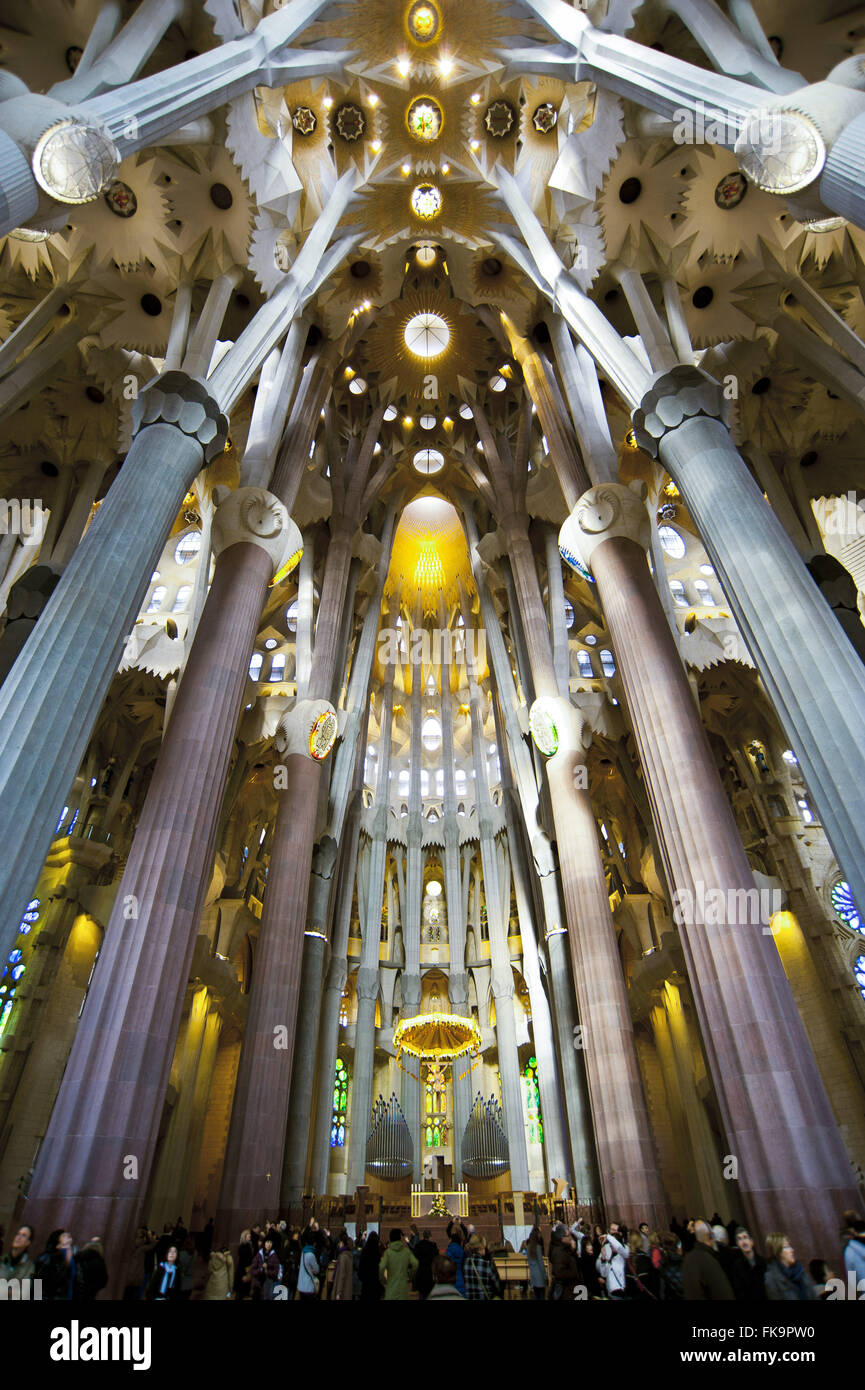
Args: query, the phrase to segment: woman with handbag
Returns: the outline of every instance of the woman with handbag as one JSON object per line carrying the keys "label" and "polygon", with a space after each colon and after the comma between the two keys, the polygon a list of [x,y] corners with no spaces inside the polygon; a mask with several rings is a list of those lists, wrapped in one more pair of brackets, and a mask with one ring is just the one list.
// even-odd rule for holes
{"label": "woman with handbag", "polygon": [[492,1261],[488,1254],[485,1239],[474,1233],[469,1239],[465,1251],[463,1269],[467,1300],[480,1301],[498,1300],[502,1298],[501,1284]]}
{"label": "woman with handbag", "polygon": [[311,1301],[317,1298],[320,1286],[320,1268],[315,1252],[315,1234],[309,1227],[304,1233],[302,1239],[302,1248],[297,1283],[298,1297],[303,1300]]}

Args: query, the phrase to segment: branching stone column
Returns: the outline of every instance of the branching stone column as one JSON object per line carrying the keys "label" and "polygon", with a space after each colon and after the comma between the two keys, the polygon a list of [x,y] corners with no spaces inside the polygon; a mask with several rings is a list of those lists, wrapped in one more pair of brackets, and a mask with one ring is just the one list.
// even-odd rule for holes
{"label": "branching stone column", "polygon": [[[488,782],[479,687],[474,656],[468,656],[467,665],[479,836],[492,966],[491,987],[496,1009],[496,1034],[504,1120],[508,1140],[512,1188],[516,1191],[526,1191],[529,1183],[528,1162],[513,1003],[514,981],[507,944],[507,931],[509,912],[509,893],[501,878],[497,860],[494,823]],[[468,628],[469,612],[464,604],[464,617]]]}
{"label": "branching stone column", "polygon": [[217,1216],[218,1233],[227,1240],[262,1213],[278,1206],[283,1170],[285,1131],[297,1017],[303,937],[323,758],[331,751],[336,735],[336,715],[328,701],[311,699],[298,701],[280,721],[275,741],[284,777],[277,812],[248,1013],[229,1130]]}
{"label": "branching stone column", "polygon": [[386,865],[393,698],[394,668],[391,664],[387,669],[382,705],[379,770],[376,788],[376,807],[372,835],[368,888],[362,919],[361,959],[357,979],[357,1013],[351,1117],[351,1141],[349,1175],[349,1189],[353,1190],[364,1183],[366,1168],[366,1140],[371,1121],[375,1044],[375,1016],[379,985],[379,959],[381,912]]}
{"label": "branching stone column", "polygon": [[[217,559],[213,580],[107,928],[100,957],[32,1183],[28,1205],[29,1218],[47,1230],[62,1225],[101,1231],[115,1288],[119,1284],[150,1173],[201,910],[213,860],[218,821],[247,674],[247,667],[268,583],[296,551],[300,534],[276,499],[258,489],[231,493],[217,512],[213,533]],[[134,519],[141,528],[146,522],[139,512]]]}
{"label": "branching stone column", "polygon": [[[865,901],[865,682],[863,665],[814,583],[778,518],[771,511],[723,422],[723,393],[717,381],[689,363],[652,375],[567,272],[512,176],[497,167],[498,190],[526,239],[525,245],[503,238],[538,287],[558,309],[631,409],[637,444],[662,462],[678,485],[732,607],[751,654],[798,757],[834,851],[858,900]],[[802,633],[810,635],[805,648]]]}
{"label": "branching stone column", "polygon": [[[576,553],[594,574],[614,645],[654,818],[659,831],[679,929],[730,1153],[737,1160],[739,1185],[753,1224],[763,1234],[786,1223],[802,1250],[830,1249],[837,1238],[837,1213],[854,1200],[855,1184],[837,1125],[768,925],[755,906],[754,879],[672,636],[653,587],[647,581],[646,549],[650,538],[649,516],[639,492],[614,483],[587,491],[563,529],[563,548]],[[790,1210],[790,1192],[800,1194]]]}
{"label": "branching stone column", "polygon": [[541,890],[558,1047],[573,1166],[573,1176],[579,1201],[599,1202],[601,1190],[584,1062],[585,1050],[574,1047],[579,1038],[574,993],[560,891],[560,882],[553,847],[541,824],[538,790],[531,758],[520,726],[512,671],[494,606],[479,562],[477,529],[470,511],[465,516],[471,561],[493,672],[508,735],[506,757],[512,765],[524,821]]}
{"label": "branching stone column", "polygon": [[638,444],[664,464],[680,489],[775,708],[789,736],[831,844],[858,901],[865,901],[865,673],[862,663],[812,579],[782,525],[767,504],[722,421],[722,387],[696,368],[682,365],[656,377],[633,417]]}
{"label": "branching stone column", "polygon": [[[362,770],[366,742],[357,738],[366,708],[383,592],[395,528],[395,510],[391,507],[385,518],[375,591],[371,595],[354,659],[346,702],[347,723],[333,762],[330,795],[331,813],[325,834],[321,838],[313,859],[310,897],[304,941],[303,968],[300,997],[301,1025],[296,1042],[289,1103],[283,1185],[283,1206],[293,1206],[302,1195],[311,1136],[308,1121],[313,1106],[322,986],[325,971],[332,884],[352,781],[359,759]],[[333,545],[329,547],[320,611],[325,611],[345,574],[345,559]],[[329,1072],[318,1072],[318,1087],[330,1097],[335,1054]],[[329,663],[336,670],[335,652],[312,672],[321,689]],[[338,558],[336,581],[333,577],[332,558]],[[351,537],[342,548],[351,554]]]}
{"label": "branching stone column", "polygon": [[176,66],[70,105],[53,95],[30,93],[22,81],[6,79],[0,109],[0,212],[0,236],[40,214],[43,219],[57,214],[61,205],[91,202],[115,180],[119,163],[136,150],[145,148],[256,85],[279,86],[300,78],[338,74],[346,55],[329,50],[286,48],[293,38],[313,21],[326,0],[293,0],[258,23],[255,30]]}
{"label": "branching stone column", "polygon": [[[465,961],[466,929],[460,862],[460,845],[454,740],[453,701],[451,695],[452,647],[452,631],[448,625],[444,595],[439,595],[439,629],[443,635],[440,668],[441,694],[442,760],[444,780],[444,814],[442,828],[444,843],[443,864],[449,950],[448,988],[450,1005],[455,1014],[468,1017],[471,1012],[468,1000],[468,978]],[[462,1172],[461,1145],[472,1104],[471,1077],[468,1064],[464,1061],[452,1065],[453,1127],[453,1165],[456,1182],[460,1180]]]}
{"label": "branching stone column", "polygon": [[127,632],[131,629],[160,553],[184,497],[204,463],[223,450],[228,425],[204,386],[181,373],[168,373],[142,392],[135,406],[138,431],[118,477],[51,596],[40,621],[0,690],[0,841],[5,846],[0,873],[0,931],[5,953],[13,946],[22,910],[37,880],[64,797],[81,764],[93,724],[113,678]]}

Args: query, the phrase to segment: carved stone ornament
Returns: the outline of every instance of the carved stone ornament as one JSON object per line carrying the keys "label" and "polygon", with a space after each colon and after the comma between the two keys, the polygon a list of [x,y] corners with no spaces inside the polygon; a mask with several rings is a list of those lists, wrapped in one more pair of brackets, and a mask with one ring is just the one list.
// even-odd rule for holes
{"label": "carved stone ornament", "polygon": [[338,724],[336,712],[330,702],[322,699],[298,700],[293,707],[282,716],[277,727],[274,741],[277,752],[282,756],[298,754],[319,762],[329,755],[337,738]]}
{"label": "carved stone ornament", "polygon": [[562,697],[543,696],[534,701],[529,712],[529,727],[534,743],[545,758],[554,758],[558,753],[571,754],[588,748],[591,743],[591,730],[583,715],[569,700]]}
{"label": "carved stone ornament", "polygon": [[613,483],[607,483],[590,488],[578,501],[573,511],[561,528],[559,542],[560,553],[566,558],[575,552],[587,569],[591,569],[592,555],[598,546],[613,537],[625,537],[634,541],[644,549],[648,549],[651,538],[650,518],[645,504],[646,490],[645,484],[636,481],[629,486]]}
{"label": "carved stone ornament", "polygon": [[219,502],[212,524],[212,548],[216,557],[234,544],[243,542],[257,545],[269,555],[273,565],[274,577],[287,575],[298,564],[303,549],[301,533],[284,506],[274,495],[259,487],[247,487],[233,490]]}
{"label": "carved stone ornament", "polygon": [[77,205],[92,201],[114,182],[120,160],[119,152],[106,128],[94,122],[87,122],[77,117],[70,117],[55,123],[40,137],[32,156],[32,169],[37,182],[50,196],[63,203]]}
{"label": "carved stone ornament", "polygon": [[667,432],[677,429],[687,418],[702,415],[721,420],[725,419],[725,404],[720,384],[699,368],[686,364],[681,364],[657,375],[633,415],[632,420],[635,438],[639,447],[654,458],[658,458],[660,444]]}
{"label": "carved stone ornament", "polygon": [[750,113],[736,142],[734,152],[744,173],[762,190],[773,194],[787,195],[805,188],[817,179],[826,161],[826,145],[818,128],[808,117],[798,112],[772,108]]}
{"label": "carved stone ornament", "polygon": [[135,434],[150,424],[165,423],[174,425],[184,433],[196,438],[203,448],[205,461],[209,462],[225,449],[228,431],[228,422],[215,400],[209,395],[204,384],[181,371],[167,371],[155,378],[140,393],[132,408],[132,421]]}

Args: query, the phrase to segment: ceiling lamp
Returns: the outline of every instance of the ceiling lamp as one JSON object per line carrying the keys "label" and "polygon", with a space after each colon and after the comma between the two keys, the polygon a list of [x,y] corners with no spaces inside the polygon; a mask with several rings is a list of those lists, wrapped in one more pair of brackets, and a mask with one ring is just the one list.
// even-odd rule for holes
{"label": "ceiling lamp", "polygon": [[442,886],[440,882],[436,880],[432,880],[427,884],[426,891],[427,895],[434,897],[440,896],[442,892]]}
{"label": "ceiling lamp", "polygon": [[416,261],[421,267],[426,269],[430,267],[435,263],[437,255],[436,248],[430,245],[426,245],[418,248],[416,252]]}
{"label": "ceiling lamp", "polygon": [[441,192],[434,184],[424,183],[416,186],[412,192],[410,201],[413,212],[422,220],[430,220],[437,216],[441,210],[443,201]]}
{"label": "ceiling lamp", "polygon": [[446,1062],[478,1053],[481,1046],[481,1034],[477,1023],[473,1018],[436,1012],[416,1016],[400,1020],[395,1029],[393,1039],[398,1058],[403,1051],[418,1059]]}
{"label": "ceiling lamp", "polygon": [[440,16],[436,7],[427,0],[419,0],[411,6],[408,16],[408,28],[412,37],[416,42],[425,44],[433,41],[438,35],[441,24]]}
{"label": "ceiling lamp", "polygon": [[409,132],[414,139],[424,142],[434,141],[441,133],[444,121],[442,109],[438,102],[430,96],[424,95],[414,99],[407,110],[406,123]]}
{"label": "ceiling lamp", "polygon": [[413,459],[413,466],[418,473],[428,476],[439,472],[444,466],[445,460],[443,455],[440,451],[433,449],[418,450]]}
{"label": "ceiling lamp", "polygon": [[447,323],[440,315],[430,312],[422,312],[413,315],[405,324],[403,334],[406,347],[414,356],[426,359],[438,358],[447,348],[450,340],[450,331]]}

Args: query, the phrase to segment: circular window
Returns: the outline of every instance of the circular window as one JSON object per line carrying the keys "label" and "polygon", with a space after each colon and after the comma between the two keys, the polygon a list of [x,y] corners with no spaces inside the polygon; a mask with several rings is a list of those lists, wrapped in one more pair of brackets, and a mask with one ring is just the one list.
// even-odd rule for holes
{"label": "circular window", "polygon": [[407,348],[415,356],[426,359],[430,359],[440,356],[448,347],[450,339],[450,330],[445,320],[437,313],[419,313],[412,316],[405,325],[403,332],[404,340]]}
{"label": "circular window", "polygon": [[852,930],[865,934],[865,924],[853,897],[851,888],[847,881],[841,880],[834,885],[831,891],[830,896],[833,909],[842,922]]}
{"label": "circular window", "polygon": [[426,889],[427,895],[431,897],[437,897],[441,895],[442,891],[442,886],[440,882],[433,880],[428,883]]}
{"label": "circular window", "polygon": [[397,408],[392,403],[386,407],[383,415],[383,419],[388,422],[391,422],[396,419],[398,412]]}
{"label": "circular window", "polygon": [[180,539],[175,549],[174,557],[177,564],[184,565],[191,563],[199,554],[201,545],[201,531],[190,531]]}
{"label": "circular window", "polygon": [[436,449],[422,449],[415,454],[413,460],[413,466],[418,473],[428,476],[439,472],[444,466],[444,456]]}
{"label": "circular window", "polygon": [[411,206],[416,216],[424,220],[430,220],[437,216],[441,210],[443,202],[440,190],[434,184],[424,183],[416,186],[411,195]]}
{"label": "circular window", "polygon": [[432,430],[436,427],[437,421],[436,416],[431,414],[424,414],[419,419],[419,426],[426,431]]}
{"label": "circular window", "polygon": [[406,114],[406,125],[412,137],[420,142],[430,142],[436,140],[441,133],[443,125],[443,114],[440,105],[434,98],[425,95],[417,98],[410,105]]}
{"label": "circular window", "polygon": [[439,32],[440,24],[439,16],[435,8],[425,0],[419,0],[409,11],[408,26],[412,36],[418,43],[428,43],[434,40]]}
{"label": "circular window", "polygon": [[435,264],[437,254],[434,246],[427,245],[419,247],[416,253],[416,259],[418,264],[424,268],[428,268]]}
{"label": "circular window", "polygon": [[684,557],[686,550],[685,544],[680,534],[674,528],[667,526],[660,526],[658,530],[659,539],[664,552],[672,558],[679,559]]}

